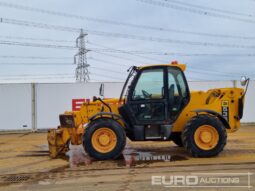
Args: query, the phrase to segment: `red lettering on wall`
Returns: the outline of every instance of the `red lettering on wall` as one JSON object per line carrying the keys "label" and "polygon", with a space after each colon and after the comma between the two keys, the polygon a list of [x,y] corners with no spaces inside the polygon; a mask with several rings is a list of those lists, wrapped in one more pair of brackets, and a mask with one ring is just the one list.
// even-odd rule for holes
{"label": "red lettering on wall", "polygon": [[79,111],[79,110],[81,106],[84,102],[88,102],[91,100],[89,99],[72,99],[72,111]]}

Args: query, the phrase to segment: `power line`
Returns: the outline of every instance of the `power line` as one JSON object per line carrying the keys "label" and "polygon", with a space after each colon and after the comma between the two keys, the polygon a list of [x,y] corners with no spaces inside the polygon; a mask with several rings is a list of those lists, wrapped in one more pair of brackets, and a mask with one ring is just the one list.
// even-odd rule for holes
{"label": "power line", "polygon": [[112,48],[104,45],[102,45],[95,43],[87,42],[90,44],[101,47],[106,48],[106,52],[107,50],[115,52],[114,51],[121,53],[127,54],[137,57],[142,58],[148,60],[154,60],[158,62],[158,61],[162,62],[162,60],[157,59],[146,56],[140,55],[133,53],[130,51],[121,50]]}
{"label": "power line", "polygon": [[[133,54],[131,55],[144,54],[154,55],[169,56],[188,56],[186,57],[195,56],[219,56],[219,57],[224,56],[233,57],[231,56],[243,57],[241,56],[247,57],[251,57],[255,56],[255,54],[251,53],[240,54],[238,53],[225,54],[209,53],[189,53],[167,52],[149,51],[132,50],[128,50],[112,49],[90,49],[91,51],[102,52],[118,53]],[[153,60],[153,58],[149,58],[147,59]]]}
{"label": "power line", "polygon": [[[0,80],[8,79],[8,80],[25,79],[29,78],[33,79],[38,78],[55,78],[59,77],[61,78],[70,77],[74,78],[76,77],[72,74],[68,73],[64,73],[60,74],[18,74],[11,76],[13,75],[0,75]],[[112,79],[119,80],[123,80],[123,78],[116,77],[114,76],[110,76],[103,74],[92,72],[91,74],[102,77]],[[103,72],[103,69],[102,70]],[[6,78],[7,77],[9,78]]]}
{"label": "power line", "polygon": [[[17,62],[19,63],[11,62],[0,62],[0,65],[64,65],[73,66],[73,64],[71,63],[38,63],[34,63],[36,62],[31,63]],[[43,57],[37,56],[39,57],[23,56],[0,56],[0,58],[6,58],[22,59],[20,58],[29,59],[41,59],[45,60],[50,59],[74,59],[70,57]],[[94,58],[92,57],[88,57],[88,59],[93,60],[97,62],[98,62],[106,64],[111,64],[116,66],[117,65],[121,67],[124,66],[130,67],[132,65],[122,63],[122,62],[117,63],[117,62],[108,61],[103,59]]]}
{"label": "power line", "polygon": [[114,76],[110,76],[103,74],[91,72],[93,73],[90,73],[98,76],[107,78],[112,79],[124,81],[124,78],[119,78]]}
{"label": "power line", "polygon": [[203,46],[220,47],[239,48],[255,48],[255,46],[246,45],[238,44],[229,44],[219,43],[209,42],[191,41],[184,40],[168,39],[155,37],[147,36],[143,36],[128,34],[119,33],[107,32],[91,30],[84,30],[87,32],[92,35],[105,36],[115,38],[119,38],[136,40],[149,41],[161,43],[166,43],[183,44],[195,46]]}
{"label": "power line", "polygon": [[[221,47],[240,48],[255,48],[255,46],[244,45],[240,44],[229,44],[219,43],[207,42],[193,41],[189,41],[172,39],[168,39],[156,37],[146,36],[142,36],[129,34],[117,33],[101,31],[89,30],[83,30],[86,32],[90,34],[91,35],[104,36],[114,38],[118,38],[136,40],[148,41],[152,42],[165,43],[184,44],[190,45],[193,46],[204,46]],[[49,25],[49,27],[46,26],[48,26],[47,24],[37,23],[33,23],[29,24],[30,22],[25,21],[26,23],[27,24],[23,26],[29,26],[43,28],[47,29],[51,29],[56,26],[52,25]],[[61,30],[65,28],[68,30],[71,27],[57,26],[57,28],[61,28]],[[5,22],[5,19],[0,19],[0,22]],[[9,22],[9,24],[17,24],[14,22]],[[77,29],[74,30],[77,32]],[[20,22],[21,23],[24,21]]]}
{"label": "power line", "polygon": [[176,53],[166,52],[164,55],[182,56],[187,57],[191,57],[196,56],[194,57],[208,56],[223,57],[254,57],[255,55],[255,54],[251,53],[246,53],[242,54],[238,53],[221,54],[213,53]]}
{"label": "power line", "polygon": [[[130,54],[134,56],[138,56],[142,58],[145,58],[149,60],[158,60],[158,59],[142,56],[138,54],[142,54],[157,55],[170,56],[168,55],[177,56],[188,56],[186,57],[193,56],[222,56],[249,57],[254,57],[255,55],[255,54],[251,53],[240,54],[240,53],[223,54],[205,53],[188,53],[168,52],[149,51],[131,50],[125,50],[109,48],[107,49],[92,49],[94,48],[86,50],[91,51],[99,53],[106,52],[115,53],[119,53]],[[0,41],[0,44],[8,45],[21,46],[27,46],[43,48],[47,48],[66,49],[75,49],[77,48],[73,46],[61,45],[51,44],[31,43],[27,42],[7,41]],[[0,56],[0,58],[19,58],[40,59],[59,59],[70,58],[68,57],[61,58],[47,57],[46,58],[40,57],[25,57],[19,56],[21,57],[7,56]],[[230,45],[229,43],[228,47],[243,48],[255,48],[255,46],[239,45]],[[212,44],[215,45],[219,46],[221,45],[219,44]],[[223,46],[224,46],[224,44],[220,44]],[[226,43],[225,46],[227,46]]]}
{"label": "power line", "polygon": [[255,16],[251,14],[242,13],[234,11],[221,9],[217,8],[207,7],[209,6],[203,6],[195,4],[193,4],[181,1],[175,0],[164,0],[162,1],[166,2],[182,5],[189,7],[201,9],[205,11],[206,10],[217,12],[225,14],[236,15],[241,16],[248,17],[250,18]]}
{"label": "power line", "polygon": [[[39,79],[49,79],[66,78],[70,78],[75,79],[75,76],[72,74],[67,73],[65,74],[42,74],[38,75],[30,74],[12,75],[14,76],[8,75],[0,75],[0,81],[7,80],[22,80]],[[95,74],[94,72],[90,74],[92,74],[98,77],[101,77],[109,79],[124,81],[124,78],[121,78],[109,76],[104,74],[96,73]],[[192,72],[192,74],[197,74],[195,73],[201,74],[200,72]],[[219,76],[223,77],[227,77],[224,75],[219,75]],[[203,80],[201,77],[199,80]],[[208,74],[204,74],[206,75],[208,76]],[[228,77],[232,77],[234,76],[230,76]],[[211,74],[213,75],[215,75],[216,74]],[[203,74],[205,73],[201,73]],[[210,74],[212,73],[208,73]]]}
{"label": "power line", "polygon": [[[208,72],[205,68],[189,66],[188,68],[188,72],[203,74],[207,75],[208,74],[216,75],[221,76],[227,76],[231,77],[234,75],[239,76],[242,74],[240,73],[231,73],[223,72],[218,70],[212,69],[209,71]],[[69,63],[0,63],[0,65],[48,65],[46,66],[53,65],[51,66],[59,65],[63,65],[74,66]],[[118,70],[112,70],[110,69],[93,66],[90,66],[90,68],[98,70],[103,71],[109,72],[122,75],[123,74],[127,72],[122,72]],[[108,63],[110,62],[106,60],[105,59],[103,63],[107,65],[113,63]],[[96,61],[99,59],[97,59],[89,58]],[[22,74],[22,76],[24,75],[26,76],[30,74]],[[67,74],[55,74],[57,75],[65,75]],[[46,74],[47,75],[56,75],[54,74]],[[130,67],[132,65],[127,65],[127,67]],[[100,62],[101,64],[101,60],[99,58]],[[11,75],[7,75],[5,76],[9,76]],[[42,75],[46,75],[44,74],[42,74]],[[1,74],[0,77],[2,76]],[[18,76],[20,75],[15,75]]]}
{"label": "power line", "polygon": [[[49,76],[45,77],[28,77],[31,79],[29,79],[25,77],[9,78],[0,78],[0,81],[4,81],[17,80],[23,80],[38,79],[64,79],[66,78],[75,79],[75,76]],[[125,80],[121,78],[109,77],[111,76],[100,75],[100,77],[109,79],[114,80],[118,80],[123,81]]]}
{"label": "power line", "polygon": [[12,74],[5,75],[1,75],[0,73],[0,78],[3,77],[20,77],[18,76],[25,77],[40,76],[63,76],[67,75],[66,76],[70,75],[74,76],[73,74],[69,73],[51,73],[47,74],[20,74],[10,75]]}
{"label": "power line", "polygon": [[[115,53],[121,53],[130,54],[136,56],[137,56],[151,60],[157,60],[149,57],[139,56],[139,54],[162,55],[169,56],[169,55],[176,56],[188,56],[186,57],[193,56],[225,56],[232,57],[230,56],[239,57],[254,57],[255,55],[255,54],[251,53],[239,54],[241,53],[224,54],[204,53],[186,53],[166,52],[146,51],[133,50],[129,50],[111,49],[88,49],[91,51],[98,53],[106,52]],[[8,45],[21,46],[27,46],[43,48],[47,48],[66,49],[74,49],[77,48],[73,46],[61,45],[48,44],[32,43],[23,42],[11,41],[0,41],[0,44]],[[254,49],[255,47],[255,46],[251,46],[237,45],[236,48],[250,48]],[[31,59],[35,59],[37,58],[35,57],[26,57]],[[38,59],[44,59],[39,57]],[[223,43],[222,46],[224,46]],[[231,47],[231,45],[228,46]]]}
{"label": "power line", "polygon": [[216,76],[225,77],[230,77],[239,76],[238,74],[234,74],[224,73],[226,74],[219,73],[215,71],[211,70],[210,71],[202,70],[203,71],[195,69],[194,70],[191,66],[188,70],[189,71],[192,73],[206,75],[206,76],[211,75],[215,76],[216,74]]}
{"label": "power line", "polygon": [[[209,72],[207,69],[203,68],[196,67],[190,66],[189,66],[187,72],[191,72],[197,74],[202,74],[209,75],[207,74],[213,75],[217,75],[223,77],[227,76],[229,77],[233,77],[233,75],[235,75],[239,77],[239,76],[243,74],[237,73],[229,73],[216,70],[212,70],[212,68]],[[106,64],[108,64],[108,61],[106,60],[99,60],[102,62]],[[118,58],[125,59],[127,58],[122,57],[118,57]],[[99,59],[89,58],[93,60],[97,60]],[[132,64],[135,65],[142,65],[140,64]],[[112,64],[116,64],[118,65],[120,64],[114,63]],[[129,66],[131,66],[130,64]]]}
{"label": "power line", "polygon": [[42,41],[57,42],[63,42],[74,43],[74,41],[66,40],[49,39],[45,38],[31,38],[27,37],[15,36],[6,36],[0,35],[0,38],[11,39],[27,40],[36,41]]}
{"label": "power line", "polygon": [[10,41],[0,41],[0,44],[7,45],[22,46],[38,47],[39,48],[48,48],[63,49],[76,49],[76,47],[72,46],[63,45],[49,44],[33,43],[24,42]]}
{"label": "power line", "polygon": [[199,9],[192,8],[184,6],[182,6],[170,3],[171,2],[164,3],[166,2],[161,2],[153,0],[135,0],[137,1],[148,4],[155,6],[161,6],[159,7],[169,8],[181,11],[190,12],[195,14],[199,14],[200,15],[213,17],[221,19],[225,19],[230,20],[243,22],[250,23],[255,23],[255,20],[250,19],[242,18],[239,17],[222,14],[212,12],[208,11],[206,11]]}
{"label": "power line", "polygon": [[124,60],[127,62],[132,62],[130,61],[138,63],[142,63],[142,62],[132,58],[125,58],[121,56],[109,54],[110,53],[106,53],[94,51],[92,52],[95,53],[109,57],[115,58],[119,59]]}
{"label": "power line", "polygon": [[[208,74],[216,75],[227,76],[231,77],[236,76],[241,77],[239,76],[243,75],[243,72],[240,71],[237,73],[230,72],[232,73],[222,71],[220,70],[214,69],[210,69],[209,71],[205,68],[200,67],[196,67],[192,66],[193,67],[189,67],[188,70],[199,73]],[[255,74],[250,73],[251,75],[255,75]]]}
{"label": "power line", "polygon": [[[213,70],[207,71],[204,69],[196,67],[189,67],[187,72],[191,72],[193,74],[200,74],[208,76],[208,75],[224,77],[229,77],[238,76],[238,77],[242,74],[233,73],[219,72],[221,71]],[[69,75],[74,76],[73,74],[65,73],[63,74],[25,74],[17,74],[12,76],[10,75],[0,75],[0,80],[4,77],[10,77],[7,79],[12,79],[10,78],[11,76],[13,80],[13,76],[16,80],[17,77],[23,77],[31,78],[35,76],[37,77],[38,76],[67,76]],[[106,72],[110,72],[116,74],[124,75],[125,72],[120,73],[120,71],[113,70],[97,67],[90,67],[92,68],[101,71]],[[107,77],[112,79],[123,80],[122,78],[115,77],[104,75],[106,74],[101,74],[92,72],[92,74],[99,76]]]}
{"label": "power line", "polygon": [[126,72],[121,71],[123,72],[120,71],[112,70],[105,68],[103,68],[92,66],[90,68],[102,71],[104,71],[116,74],[120,75],[124,76],[122,75]]}
{"label": "power line", "polygon": [[[135,55],[136,53],[143,54],[151,54],[169,56],[169,55],[174,56],[188,56],[186,57],[195,56],[216,56],[220,57],[224,56],[231,57],[250,57],[255,56],[255,54],[233,54],[235,53],[229,54],[222,54],[204,53],[182,53],[164,52],[140,51],[131,51],[115,49],[111,48],[107,46],[102,45],[95,43],[88,42],[88,44],[90,44],[106,48],[109,48],[107,49],[96,50],[99,52],[109,52],[124,53],[128,53],[132,55]],[[148,57],[144,57],[151,60],[155,60],[160,61],[157,59]],[[159,62],[161,62],[165,63],[166,61],[159,60],[161,61]],[[112,64],[119,65],[119,63],[118,63],[114,63]],[[103,62],[105,62],[105,60],[100,60]],[[136,55],[139,56],[141,55]],[[130,64],[129,66],[131,66]]]}
{"label": "power line", "polygon": [[[215,37],[220,38],[224,38],[245,39],[255,39],[255,37],[238,36],[234,35],[222,34],[217,34],[201,32],[193,31],[189,31],[177,29],[168,28],[160,27],[155,27],[148,25],[144,25],[117,21],[104,19],[100,18],[88,17],[77,15],[62,12],[52,11],[37,8],[21,5],[4,2],[0,2],[0,6],[17,9],[19,10],[28,11],[39,13],[47,14],[51,15],[64,17],[76,19],[83,20],[100,23],[107,24],[122,26],[142,29],[159,31],[163,32],[180,33],[193,35],[204,36]],[[57,28],[52,26],[51,28],[66,31],[78,32],[80,30],[78,30],[74,28],[69,28],[63,27],[65,28],[57,27]],[[25,24],[18,21],[16,21],[16,24]],[[204,13],[206,12],[202,11],[203,15],[206,14]],[[41,27],[45,27],[42,24]],[[220,18],[222,17],[217,17]],[[14,21],[9,21],[12,22]]]}
{"label": "power line", "polygon": [[[188,68],[187,72],[191,71],[192,69],[193,71],[192,72],[192,73],[196,73],[201,74],[201,72],[207,71],[207,72],[207,73],[211,71],[214,71],[212,70],[208,71],[206,70],[208,69],[202,69],[202,71],[195,71],[198,70],[200,68],[195,67],[195,68],[191,66],[188,66]],[[111,55],[104,53],[100,53],[100,54],[112,57],[117,57],[115,58],[121,59],[126,61],[130,61],[131,60],[127,60],[129,59],[124,57],[119,56]],[[140,65],[144,65],[140,63],[139,65],[139,62],[136,63],[138,64],[131,64],[128,66],[137,65],[135,66]],[[215,75],[215,72],[218,73],[218,71],[215,71],[211,73],[211,75]],[[223,76],[226,74],[224,73],[222,76]],[[107,61],[103,62],[106,63],[107,63]],[[194,71],[193,69],[197,69],[195,70]],[[232,75],[231,73],[230,75]],[[237,73],[236,75],[238,75]]]}
{"label": "power line", "polygon": [[126,64],[121,62],[117,63],[118,62],[113,62],[108,60],[95,58],[94,57],[90,57],[87,59],[93,60],[100,63],[104,63],[108,64],[122,67],[125,66],[130,67],[131,65],[130,64]]}
{"label": "power line", "polygon": [[30,65],[38,66],[38,65],[42,66],[46,65],[44,66],[52,66],[50,65],[55,66],[64,65],[69,66],[73,66],[73,64],[71,63],[24,63],[22,62],[18,63],[8,62],[10,63],[3,62],[5,63],[0,62],[0,65],[9,65],[7,66],[16,65],[27,65],[32,66]]}
{"label": "power line", "polygon": [[73,77],[69,76],[56,76],[54,77],[48,76],[46,77],[34,77],[30,79],[26,78],[21,78],[23,77],[17,78],[0,78],[0,81],[7,81],[16,80],[14,81],[21,80],[29,80],[29,81],[37,79],[65,79],[69,78],[71,79],[75,79],[74,75]]}
{"label": "power line", "polygon": [[57,57],[41,56],[22,56],[6,55],[0,55],[0,58],[3,59],[10,59],[8,58],[17,59],[44,59],[42,60],[46,59],[44,60],[53,59],[74,59],[71,57]]}
{"label": "power line", "polygon": [[[210,74],[211,75],[217,75],[223,77],[227,76],[232,77],[233,77],[233,75],[239,76],[241,74],[237,74],[222,72],[213,70],[207,71],[207,69],[205,69],[197,67],[190,66],[189,65],[188,70],[187,72],[191,72],[197,74],[201,74],[201,73],[206,75]],[[99,60],[103,62],[103,63],[107,63],[109,61],[105,60]],[[127,58],[122,57],[118,57],[118,58],[126,60],[125,59]],[[136,65],[138,64],[133,64]],[[115,62],[114,64],[116,64]],[[140,63],[139,65],[141,65]],[[129,66],[131,66],[130,64]]]}
{"label": "power line", "polygon": [[53,25],[41,23],[27,21],[21,20],[12,19],[4,18],[0,18],[0,23],[13,24],[23,26],[39,28],[51,30],[55,30],[69,32],[79,32],[80,30],[81,29],[69,27],[56,25]]}

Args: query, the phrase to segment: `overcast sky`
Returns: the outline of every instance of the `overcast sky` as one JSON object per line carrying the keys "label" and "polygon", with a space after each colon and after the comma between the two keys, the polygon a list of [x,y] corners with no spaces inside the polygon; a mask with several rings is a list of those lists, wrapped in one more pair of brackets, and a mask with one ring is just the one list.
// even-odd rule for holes
{"label": "overcast sky", "polygon": [[[91,81],[123,81],[127,75],[126,71],[130,65],[137,65],[163,63],[168,63],[174,60],[187,64],[187,69],[186,73],[189,80],[220,80],[239,79],[242,74],[255,78],[255,65],[254,61],[255,55],[255,0],[195,0],[191,1],[177,0],[145,0],[145,2],[134,0],[60,0],[0,0],[0,18],[11,19],[77,28],[88,30],[87,43],[87,48],[93,50],[87,53]],[[74,82],[75,65],[73,63],[73,56],[77,53],[77,49],[42,48],[2,44],[7,41],[29,43],[75,46],[75,39],[79,36],[78,32],[70,32],[58,30],[52,30],[4,23],[0,23],[0,82]],[[29,8],[37,8],[45,10],[69,14],[69,16],[63,16],[63,14],[52,14],[34,10]],[[93,31],[109,33],[113,36],[99,36]],[[113,49],[125,50],[129,53],[106,52]],[[13,5],[21,5],[27,7],[26,9],[18,7]],[[106,21],[115,21],[120,24],[114,24]],[[125,34],[120,36],[116,37],[116,33]],[[158,30],[154,28],[162,28],[163,30]],[[171,53],[167,55],[161,55],[164,53]],[[136,24],[132,28],[130,24]],[[150,26],[156,30],[149,29]],[[174,33],[173,29],[179,31]],[[153,37],[153,41],[148,39]],[[100,52],[92,51],[96,49]],[[128,23],[128,26],[122,24]],[[136,54],[140,52],[145,54]],[[77,17],[71,15],[82,16]],[[107,20],[104,22],[98,21]]]}

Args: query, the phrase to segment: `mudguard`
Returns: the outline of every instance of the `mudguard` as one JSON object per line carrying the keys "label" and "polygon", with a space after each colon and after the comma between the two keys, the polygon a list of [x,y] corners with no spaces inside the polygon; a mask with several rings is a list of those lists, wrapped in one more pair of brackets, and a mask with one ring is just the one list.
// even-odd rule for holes
{"label": "mudguard", "polygon": [[198,110],[193,110],[193,112],[194,112],[198,115],[200,113],[208,113],[217,117],[218,117],[223,124],[227,129],[231,129],[229,124],[227,120],[219,113],[212,110],[204,109],[196,109]]}
{"label": "mudguard", "polygon": [[118,120],[122,121],[126,128],[127,126],[128,128],[128,125],[125,121],[121,116],[111,112],[100,112],[90,117],[89,118],[90,121],[93,121],[97,119],[98,118],[107,117],[117,121]]}

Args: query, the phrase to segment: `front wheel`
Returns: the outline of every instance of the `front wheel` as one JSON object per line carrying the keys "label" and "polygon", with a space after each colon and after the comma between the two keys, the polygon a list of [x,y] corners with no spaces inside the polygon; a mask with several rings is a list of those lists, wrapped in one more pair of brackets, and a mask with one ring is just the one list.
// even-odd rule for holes
{"label": "front wheel", "polygon": [[227,139],[227,135],[225,127],[217,117],[209,115],[200,115],[193,117],[186,125],[182,133],[182,140],[184,147],[192,156],[197,157],[210,157],[218,155],[223,149],[226,144]]}
{"label": "front wheel", "polygon": [[99,160],[103,160],[112,159],[116,158],[120,156],[125,146],[126,142],[126,137],[125,132],[122,126],[117,122],[112,119],[107,119],[103,118],[105,119],[98,119],[94,121],[91,122],[86,129],[84,134],[83,137],[83,146],[86,152],[92,157]]}

